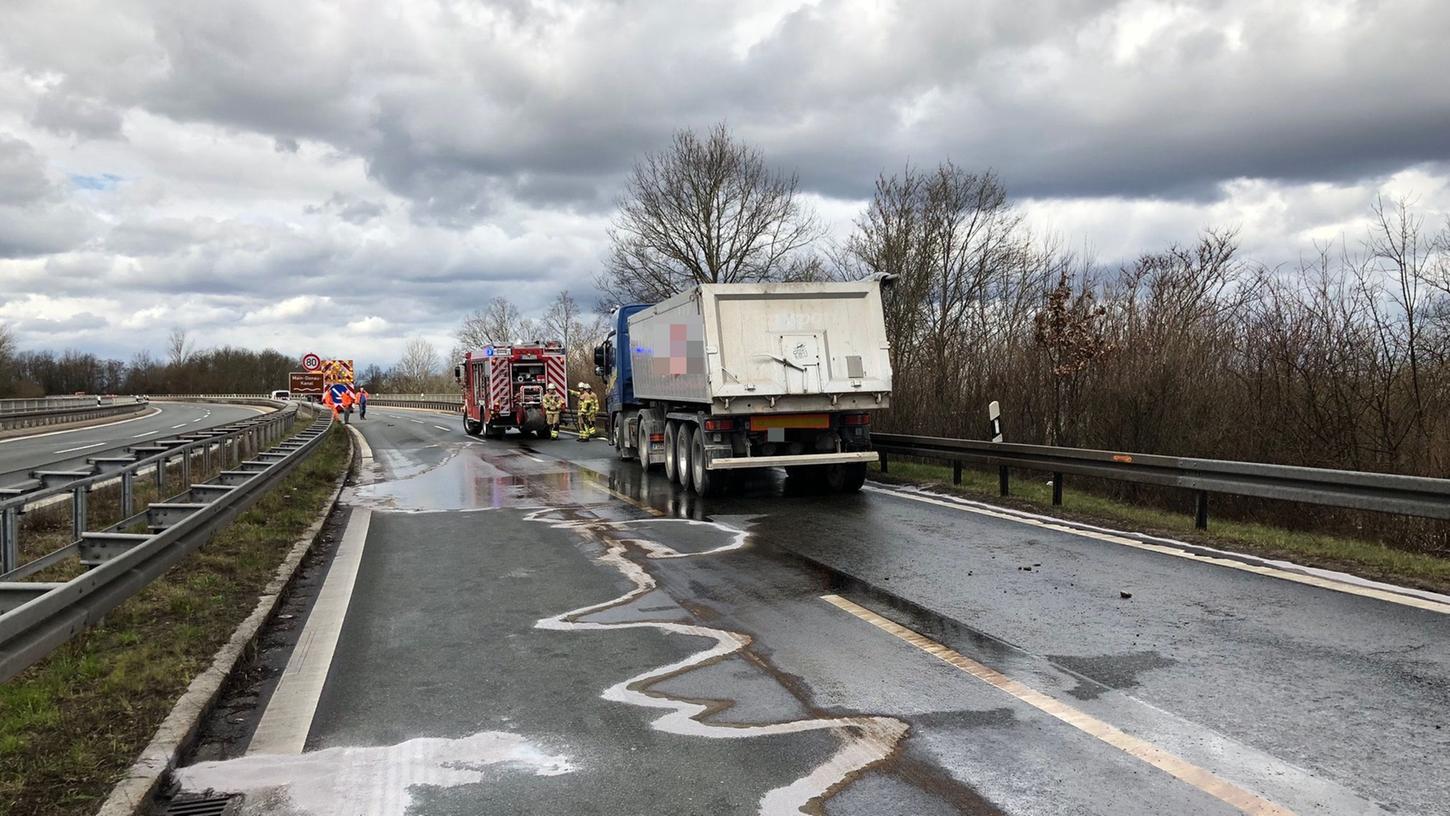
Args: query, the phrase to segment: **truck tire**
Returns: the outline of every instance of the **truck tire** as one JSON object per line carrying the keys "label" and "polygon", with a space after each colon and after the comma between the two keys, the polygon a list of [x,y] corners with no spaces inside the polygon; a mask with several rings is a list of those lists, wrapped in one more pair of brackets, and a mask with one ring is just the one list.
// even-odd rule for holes
{"label": "truck tire", "polygon": [[867,469],[864,461],[854,463],[830,465],[825,467],[825,479],[826,485],[832,492],[843,493],[851,493],[858,492],[864,484]]}
{"label": "truck tire", "polygon": [[661,463],[651,460],[650,455],[649,434],[646,426],[645,417],[640,417],[636,453],[643,470],[648,471]]}
{"label": "truck tire", "polygon": [[473,420],[465,415],[464,418],[464,429],[466,434],[470,436],[478,436],[482,433],[483,427],[483,423],[478,421]]}
{"label": "truck tire", "polygon": [[715,496],[721,493],[726,482],[725,474],[708,470],[706,466],[707,460],[704,443],[704,431],[697,426],[691,435],[690,458],[691,483],[697,494],[703,497]]}
{"label": "truck tire", "polygon": [[692,461],[691,451],[692,447],[692,425],[679,422],[675,436],[676,482],[688,490],[691,485],[691,478],[690,474]]}
{"label": "truck tire", "polygon": [[623,415],[617,414],[611,418],[611,426],[613,430],[613,438],[618,458],[626,461],[634,458],[630,452],[627,437],[627,422]]}
{"label": "truck tire", "polygon": [[670,420],[666,425],[664,436],[664,471],[666,478],[670,481],[675,481],[678,468],[676,442],[678,423]]}

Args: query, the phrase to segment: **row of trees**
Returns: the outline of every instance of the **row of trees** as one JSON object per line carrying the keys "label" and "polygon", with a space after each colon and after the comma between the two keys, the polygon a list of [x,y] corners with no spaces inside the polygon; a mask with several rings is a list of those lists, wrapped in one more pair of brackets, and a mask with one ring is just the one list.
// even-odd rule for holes
{"label": "row of trees", "polygon": [[892,409],[881,418],[882,429],[967,437],[983,435],[987,402],[1000,400],[1010,440],[1440,476],[1450,475],[1450,224],[1429,226],[1410,200],[1373,201],[1368,232],[1324,245],[1299,264],[1271,267],[1242,256],[1234,230],[1210,228],[1190,242],[1152,250],[1126,263],[1105,264],[1027,229],[1001,178],[946,162],[932,169],[910,167],[878,177],[873,197],[843,243],[824,242],[790,175],[769,171],[761,154],[718,126],[703,136],[682,132],[666,150],[641,160],[631,175],[611,232],[612,249],[597,286],[618,302],[658,300],[699,282],[770,281],[889,275],[886,318],[895,377]]}

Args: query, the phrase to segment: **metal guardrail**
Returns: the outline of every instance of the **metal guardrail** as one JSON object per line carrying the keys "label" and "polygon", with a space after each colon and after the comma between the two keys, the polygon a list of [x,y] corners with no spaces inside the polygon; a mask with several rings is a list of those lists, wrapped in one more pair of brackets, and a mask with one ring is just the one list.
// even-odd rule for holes
{"label": "metal guardrail", "polygon": [[[0,576],[0,681],[8,680],[129,598],[206,541],[210,534],[254,501],[268,488],[316,449],[332,422],[326,411],[306,429],[282,442],[297,414],[297,407],[243,422],[238,428],[135,461],[110,473],[95,475],[1,502],[10,543],[16,541],[16,507],[72,491],[84,524],[84,496],[98,480],[120,477],[125,491],[141,468],[155,467],[159,486],[164,480],[168,459],[180,457],[184,491],[134,514],[123,503],[122,520],[93,533],[82,528],[71,544]],[[66,582],[20,581],[73,555],[90,569]],[[191,484],[188,472],[198,450],[204,460],[215,445],[220,472],[210,481]],[[146,533],[123,532],[144,524]],[[236,468],[226,468],[234,455]]]}
{"label": "metal guardrail", "polygon": [[998,467],[999,489],[1002,496],[1010,495],[1009,467],[1052,473],[1053,503],[1060,505],[1065,474],[1135,483],[1180,488],[1196,493],[1196,527],[1206,529],[1208,521],[1208,494],[1215,493],[1297,502],[1348,509],[1375,511],[1435,519],[1450,519],[1450,479],[1446,479],[1219,460],[882,433],[872,433],[873,446],[881,454],[881,472],[889,472],[887,453],[953,462],[955,483],[960,484],[963,462]]}
{"label": "metal guardrail", "polygon": [[147,407],[144,403],[126,402],[118,402],[99,405],[92,403],[75,406],[40,408],[29,410],[0,413],[0,431],[5,431],[95,419],[141,412]]}
{"label": "metal guardrail", "polygon": [[16,413],[78,407],[118,404],[125,402],[134,402],[134,397],[113,396],[100,398],[96,395],[86,395],[82,396],[57,396],[22,399],[0,399],[0,416]]}

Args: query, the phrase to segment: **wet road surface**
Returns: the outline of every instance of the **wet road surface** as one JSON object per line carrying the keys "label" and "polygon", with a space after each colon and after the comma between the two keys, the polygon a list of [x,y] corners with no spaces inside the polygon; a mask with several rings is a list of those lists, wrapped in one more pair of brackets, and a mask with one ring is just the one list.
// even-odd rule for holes
{"label": "wet road surface", "polygon": [[358,425],[371,451],[345,498],[348,532],[246,754],[181,769],[184,790],[245,792],[245,812],[263,814],[713,814],[717,813],[992,814],[1447,813],[1450,804],[1450,606],[1443,600],[1064,526],[967,503],[877,487],[855,496],[800,495],[781,474],[767,474],[725,497],[702,501],[622,461],[603,442],[468,439],[454,415],[378,408]]}
{"label": "wet road surface", "polygon": [[33,435],[0,439],[0,487],[28,480],[29,471],[37,469],[67,469],[84,466],[88,458],[111,454],[126,447],[242,420],[257,415],[261,409],[247,406],[218,404],[155,402],[140,414],[101,424],[55,431],[39,427]]}

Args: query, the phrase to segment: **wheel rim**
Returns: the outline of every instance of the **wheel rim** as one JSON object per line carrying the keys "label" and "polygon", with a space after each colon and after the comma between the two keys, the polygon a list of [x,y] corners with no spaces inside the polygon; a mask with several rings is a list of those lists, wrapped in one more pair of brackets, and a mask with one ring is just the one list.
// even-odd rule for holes
{"label": "wheel rim", "polygon": [[676,436],[676,458],[677,482],[683,486],[688,487],[690,482],[690,470],[693,465],[690,454],[690,435],[687,427],[682,426]]}
{"label": "wheel rim", "polygon": [[639,428],[637,455],[642,468],[648,469],[651,463],[649,459],[649,453],[648,436],[643,417],[641,417]]}
{"label": "wheel rim", "polygon": [[671,480],[675,479],[676,469],[676,459],[674,425],[667,425],[665,436],[665,469],[667,478]]}

